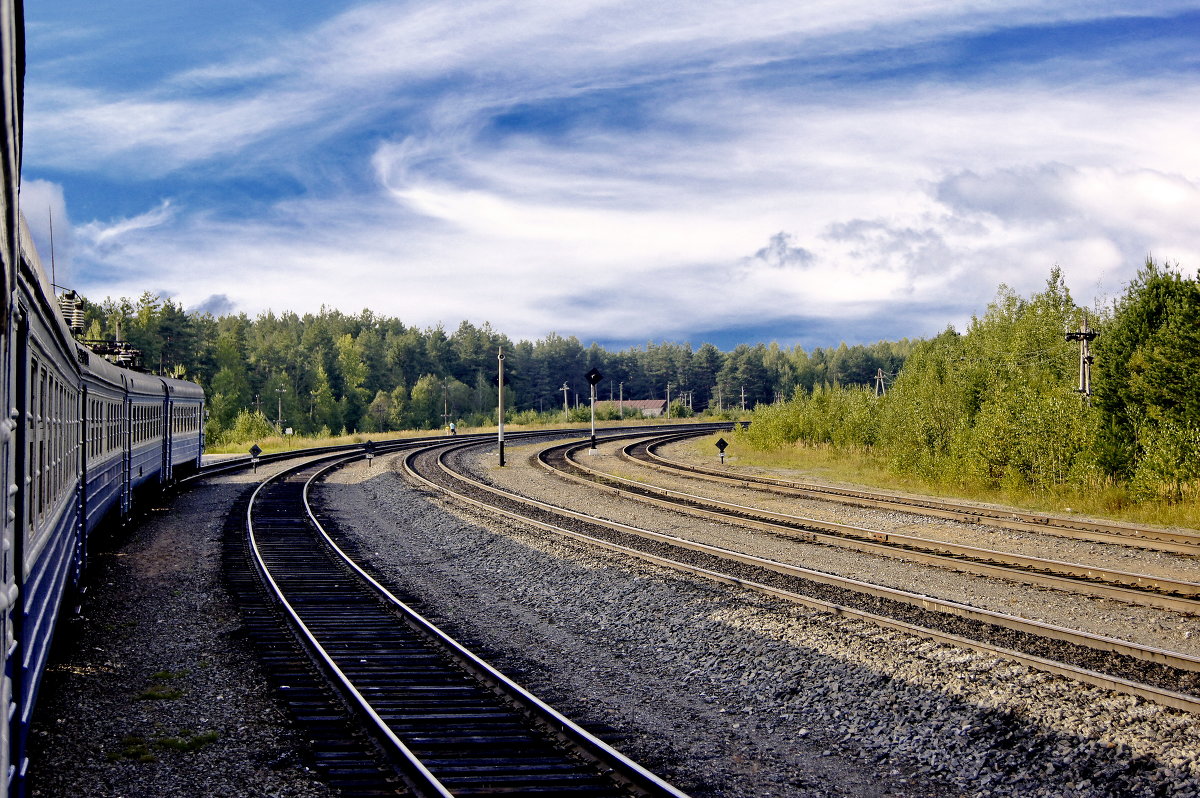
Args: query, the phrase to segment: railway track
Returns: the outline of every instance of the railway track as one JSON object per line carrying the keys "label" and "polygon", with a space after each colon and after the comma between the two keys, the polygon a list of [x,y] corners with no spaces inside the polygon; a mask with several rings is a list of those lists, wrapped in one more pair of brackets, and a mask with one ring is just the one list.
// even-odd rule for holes
{"label": "railway track", "polygon": [[898,496],[893,494],[835,487],[813,483],[741,472],[735,473],[728,468],[711,468],[680,462],[660,454],[659,450],[670,444],[698,436],[704,433],[675,433],[638,443],[624,451],[624,456],[642,465],[675,474],[683,473],[696,478],[745,487],[753,486],[792,496],[821,499],[862,507],[905,511],[967,523],[985,524],[1005,529],[1053,535],[1070,539],[1126,546],[1196,556],[1200,556],[1200,534],[1188,530],[1151,528],[981,506],[925,497]]}
{"label": "railway track", "polygon": [[[400,780],[415,794],[443,796],[482,795],[680,796],[684,795],[554,711],[440,631],[347,559],[314,515],[307,501],[308,485],[347,458],[304,464],[263,482],[249,499],[245,514],[246,546],[262,583],[304,647],[383,752],[383,763],[372,766],[358,753],[339,753],[346,730],[336,722],[337,709],[320,705],[311,686],[304,688],[314,703],[301,711],[318,720],[310,728],[336,737],[316,744],[332,761],[331,772],[348,772],[355,794],[393,793]],[[286,673],[303,674],[308,664],[286,657],[272,666]],[[378,786],[375,770],[386,773],[392,767],[393,785]]]}
{"label": "railway track", "polygon": [[453,465],[470,447],[459,445],[417,450],[403,455],[403,468],[411,479],[468,503],[563,536],[724,583],[735,584],[787,600],[943,642],[985,652],[1043,670],[1192,712],[1200,711],[1200,658],[1022,618],[790,565],[607,520],[514,494],[464,472],[468,469]]}
{"label": "railway track", "polygon": [[[837,523],[720,500],[710,497],[651,485],[643,481],[622,477],[584,464],[573,456],[584,447],[576,442],[541,450],[538,455],[539,464],[565,478],[614,490],[630,498],[706,518],[729,522],[784,537],[910,560],[972,574],[1000,578],[1195,615],[1200,613],[1200,583],[958,544],[954,542]],[[627,459],[638,459],[630,452],[647,448],[644,440],[627,445],[621,449]],[[915,506],[908,506],[907,512],[920,512]]]}

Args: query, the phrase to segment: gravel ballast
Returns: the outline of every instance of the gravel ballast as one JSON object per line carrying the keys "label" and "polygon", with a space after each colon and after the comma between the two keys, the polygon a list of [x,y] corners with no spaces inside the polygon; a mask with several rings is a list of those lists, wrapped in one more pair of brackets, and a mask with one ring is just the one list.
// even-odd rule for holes
{"label": "gravel ballast", "polygon": [[81,615],[60,627],[56,651],[37,705],[31,748],[30,780],[32,795],[53,798],[92,796],[129,798],[210,795],[286,798],[323,798],[332,794],[304,765],[305,742],[292,732],[241,633],[241,623],[220,580],[221,537],[225,514],[252,479],[248,476],[216,479],[183,494],[129,530],[116,532],[110,542],[95,549]]}
{"label": "gravel ballast", "polygon": [[337,474],[321,492],[326,510],[346,527],[353,526],[358,549],[387,580],[416,596],[434,617],[484,644],[502,667],[516,668],[529,687],[577,719],[619,729],[622,750],[695,795],[1032,795],[1061,796],[1196,795],[1200,786],[1200,724],[1188,715],[977,654],[797,607],[607,554],[446,505],[438,507],[378,463],[373,470],[358,466]]}
{"label": "gravel ballast", "polygon": [[[370,567],[443,627],[481,645],[490,660],[569,716],[597,730],[634,759],[696,796],[1200,796],[1200,723],[1190,715],[1034,671],[989,657],[798,607],[613,555],[476,513],[409,486],[386,457],[337,472],[317,494],[325,512],[339,522]],[[325,796],[331,793],[305,766],[305,747],[282,713],[247,646],[219,574],[221,529],[225,512],[252,476],[219,480],[180,496],[93,560],[92,583],[70,643],[52,668],[39,702],[30,767],[34,796]]]}

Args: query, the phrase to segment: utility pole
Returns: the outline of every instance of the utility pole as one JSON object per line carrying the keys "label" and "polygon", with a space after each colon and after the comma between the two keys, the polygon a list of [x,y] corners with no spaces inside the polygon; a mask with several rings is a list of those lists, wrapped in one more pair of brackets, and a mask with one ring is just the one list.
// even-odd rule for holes
{"label": "utility pole", "polygon": [[619,402],[618,406],[619,410],[619,418],[623,420],[623,382],[619,382]]}
{"label": "utility pole", "polygon": [[568,383],[564,381],[562,388],[560,389],[564,395],[564,415],[569,414],[568,398],[568,394],[569,388]]}
{"label": "utility pole", "polygon": [[257,413],[261,414],[261,401],[260,397],[257,393],[255,396],[254,405]]}
{"label": "utility pole", "polygon": [[498,347],[498,354],[499,389],[498,410],[498,436],[499,458],[499,466],[505,466],[504,440],[504,422],[505,418],[504,403],[504,355],[502,347]]}
{"label": "utility pole", "polygon": [[744,412],[746,408],[746,399],[744,386],[741,386],[741,410]]}
{"label": "utility pole", "polygon": [[57,297],[56,273],[55,258],[53,220],[52,207],[48,206],[50,244],[52,274],[52,289]]}
{"label": "utility pole", "polygon": [[1065,337],[1067,341],[1080,341],[1080,347],[1079,386],[1077,392],[1081,393],[1084,404],[1089,403],[1092,392],[1090,378],[1091,366],[1095,360],[1090,353],[1090,342],[1096,338],[1098,333],[1089,329],[1086,310],[1077,332],[1067,331]]}
{"label": "utility pole", "polygon": [[671,383],[667,381],[666,388],[666,419],[670,420],[671,407],[670,398]]}
{"label": "utility pole", "polygon": [[278,393],[277,400],[277,415],[276,424],[279,429],[282,430],[282,395],[286,392],[286,388],[277,388],[274,390]]}
{"label": "utility pole", "polygon": [[884,375],[881,368],[877,368],[877,372],[875,378],[875,396],[879,397],[886,394],[886,386],[884,382]]}

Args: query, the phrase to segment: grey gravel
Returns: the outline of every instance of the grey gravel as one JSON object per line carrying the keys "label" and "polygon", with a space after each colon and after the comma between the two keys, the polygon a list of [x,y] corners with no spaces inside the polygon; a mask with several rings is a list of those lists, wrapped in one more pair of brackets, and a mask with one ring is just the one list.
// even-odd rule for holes
{"label": "grey gravel", "polygon": [[[758,532],[732,524],[701,520],[605,492],[571,489],[566,481],[549,477],[539,468],[528,468],[525,455],[539,447],[514,447],[513,468],[482,467],[484,477],[534,498],[697,541],[816,570],[854,578],[868,578],[871,582],[979,607],[1200,657],[1200,618],[1192,615],[990,577],[959,572],[916,562],[899,555],[894,557],[806,542]],[[586,457],[586,465],[627,478],[639,478],[679,490],[756,507],[770,506],[773,511],[822,517],[831,521],[854,524],[881,531],[914,533],[916,527],[937,529],[941,537],[956,540],[955,529],[966,543],[983,534],[978,525],[932,521],[910,513],[856,508],[834,503],[779,498],[754,491],[702,481],[673,478],[612,457],[616,446],[602,444],[595,455]],[[1124,565],[1126,556],[1137,556],[1140,562],[1177,563],[1181,569],[1165,573],[1173,578],[1188,579],[1184,568],[1195,564],[1189,558],[1116,546],[1084,544],[1098,561],[1105,550]],[[1082,546],[1060,537],[1025,535],[1039,538],[1038,554],[1055,559],[1071,560]],[[994,548],[1011,548],[994,541]]]}
{"label": "grey gravel", "polygon": [[353,530],[360,551],[387,580],[416,596],[433,617],[482,642],[502,667],[516,668],[528,686],[578,720],[612,725],[622,733],[621,749],[696,796],[955,795],[988,796],[1186,796],[1200,794],[1200,725],[1193,716],[987,657],[670,572],[467,511],[411,489],[398,474],[377,465],[340,472],[321,493],[327,511]]}
{"label": "grey gravel", "polygon": [[211,795],[275,798],[320,798],[332,794],[304,766],[304,741],[296,737],[272,696],[247,644],[240,637],[241,624],[220,582],[220,537],[225,514],[250,477],[221,479],[178,496],[166,512],[157,512],[130,531],[116,533],[114,546],[93,553],[91,584],[81,605],[82,614],[71,621],[47,676],[36,711],[30,770],[32,795],[53,798],[108,796],[127,798]]}
{"label": "grey gravel", "polygon": [[[415,596],[432,619],[483,644],[495,662],[573,718],[610,732],[619,748],[697,796],[1200,796],[1200,724],[1191,716],[965,651],[815,612],[629,560],[461,509],[409,486],[379,458],[372,469],[359,465],[338,473],[320,493],[330,513],[354,527],[357,546],[384,578]],[[222,589],[218,572],[220,522],[242,483],[226,479],[177,498],[174,508],[137,528],[110,554],[95,557],[97,580],[86,598],[71,650],[55,666],[40,700],[31,767],[35,796],[324,796],[330,793],[303,767],[304,741],[294,736],[239,635],[240,624]],[[194,751],[175,751],[161,744],[171,739],[198,741]],[[171,698],[139,698],[155,684]],[[142,740],[153,761],[142,761],[133,737]]]}

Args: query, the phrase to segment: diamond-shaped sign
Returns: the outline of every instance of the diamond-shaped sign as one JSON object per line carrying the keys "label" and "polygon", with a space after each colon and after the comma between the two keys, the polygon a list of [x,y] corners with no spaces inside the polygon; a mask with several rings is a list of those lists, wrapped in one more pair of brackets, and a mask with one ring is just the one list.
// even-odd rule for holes
{"label": "diamond-shaped sign", "polygon": [[255,444],[250,447],[249,452],[252,458],[257,458],[262,452],[261,448],[256,444]]}
{"label": "diamond-shaped sign", "polygon": [[597,369],[593,368],[585,376],[588,382],[593,386],[597,385],[603,378],[603,376]]}
{"label": "diamond-shaped sign", "polygon": [[728,446],[728,442],[724,438],[720,438],[715,444],[719,451],[723,453]]}

